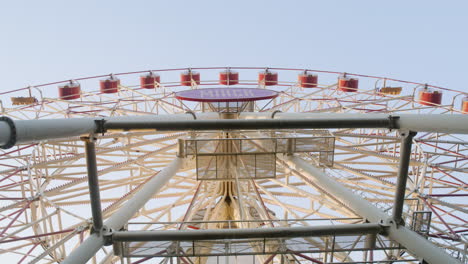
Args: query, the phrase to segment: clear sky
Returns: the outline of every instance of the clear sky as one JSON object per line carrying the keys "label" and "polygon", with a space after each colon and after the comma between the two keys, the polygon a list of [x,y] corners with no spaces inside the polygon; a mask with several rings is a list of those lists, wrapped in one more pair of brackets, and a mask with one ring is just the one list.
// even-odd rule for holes
{"label": "clear sky", "polygon": [[283,1],[262,0],[256,1],[206,1],[154,1],[86,0],[74,1],[52,0],[31,1],[15,0],[0,0],[0,69],[0,91],[24,87],[28,85],[106,73],[177,67],[218,66],[250,66],[293,67],[340,71],[391,77],[437,85],[459,90],[468,90],[468,86],[464,81],[467,75],[468,49],[468,1],[439,1],[417,0],[377,1],[373,0]]}
{"label": "clear sky", "polygon": [[468,92],[468,66],[468,0],[325,0],[321,1],[307,0],[199,0],[195,1],[163,0],[0,0],[0,92],[48,82],[110,73],[180,67],[226,66],[260,66],[305,68],[347,72],[390,77],[441,86]]}

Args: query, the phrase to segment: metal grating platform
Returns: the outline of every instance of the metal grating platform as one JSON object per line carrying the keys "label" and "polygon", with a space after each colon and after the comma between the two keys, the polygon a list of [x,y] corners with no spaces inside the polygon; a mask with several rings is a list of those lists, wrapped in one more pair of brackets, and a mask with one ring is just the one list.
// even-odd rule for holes
{"label": "metal grating platform", "polygon": [[[323,253],[333,254],[338,252],[359,251],[370,250],[366,244],[367,239],[366,236],[323,236],[325,237],[303,238],[287,238],[239,239],[233,240],[227,239],[223,240],[195,241],[168,241],[142,242],[122,242],[122,257],[186,257],[248,255],[279,254],[287,254],[292,252],[324,254]],[[383,238],[374,249],[375,254],[380,251],[394,249],[402,249],[398,245]]]}
{"label": "metal grating platform", "polygon": [[194,139],[184,140],[184,144],[183,151],[185,155],[192,155],[196,157],[197,180],[219,180],[242,179],[259,179],[274,178],[276,174],[276,154],[280,153],[287,154],[291,154],[300,152],[317,153],[320,164],[327,166],[333,166],[334,148],[334,137],[298,137],[276,138],[238,138],[216,139]]}

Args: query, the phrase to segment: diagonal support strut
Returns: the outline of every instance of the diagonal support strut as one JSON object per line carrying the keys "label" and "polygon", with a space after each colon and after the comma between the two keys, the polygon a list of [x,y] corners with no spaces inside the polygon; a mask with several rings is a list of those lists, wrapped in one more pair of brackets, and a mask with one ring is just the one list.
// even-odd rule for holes
{"label": "diagonal support strut", "polygon": [[406,132],[401,132],[400,134],[402,138],[400,148],[400,156],[395,195],[393,211],[393,218],[398,225],[400,225],[404,223],[402,216],[406,187],[410,162],[412,143],[413,138],[416,134],[416,132],[408,131]]}
{"label": "diagonal support strut", "polygon": [[95,146],[95,137],[83,137],[81,138],[85,143],[85,151],[87,168],[88,178],[88,182],[90,197],[91,206],[93,221],[93,228],[95,232],[100,232],[103,226],[103,222],[101,204],[99,183],[97,169],[96,157]]}

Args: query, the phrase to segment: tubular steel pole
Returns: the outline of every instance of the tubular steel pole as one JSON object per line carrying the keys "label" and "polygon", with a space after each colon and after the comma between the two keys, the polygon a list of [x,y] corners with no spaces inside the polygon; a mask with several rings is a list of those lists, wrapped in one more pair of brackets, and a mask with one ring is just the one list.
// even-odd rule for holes
{"label": "tubular steel pole", "polygon": [[365,234],[374,234],[383,232],[384,228],[380,224],[372,223],[366,223],[364,224],[324,225],[320,226],[294,227],[260,228],[254,229],[219,229],[197,230],[178,230],[156,231],[126,231],[114,232],[112,237],[114,241],[124,241],[128,242],[135,241],[184,241],[205,240],[228,239],[242,239],[265,238],[309,237],[318,236],[325,236],[334,235],[341,236]]}
{"label": "tubular steel pole", "polygon": [[408,175],[413,137],[417,134],[411,131],[407,131],[401,133],[400,155],[399,166],[398,170],[396,187],[394,203],[393,212],[393,218],[397,224],[403,224],[402,214],[405,196],[406,186]]}
{"label": "tubular steel pole", "polygon": [[91,206],[93,219],[93,227],[95,232],[100,232],[103,226],[103,222],[101,206],[100,193],[98,176],[97,169],[96,157],[95,148],[95,137],[83,137],[82,139],[85,143],[85,151],[87,168],[90,197]]}
{"label": "tubular steel pole", "polygon": [[[450,114],[446,115],[436,114],[413,114],[395,113],[394,117],[398,117],[397,126],[402,129],[419,132],[433,132],[457,134],[468,134],[468,126],[465,125],[468,123],[468,115],[460,114]],[[275,114],[269,112],[251,113],[247,112],[245,113],[241,113],[240,118],[243,119],[335,119],[339,118],[346,119],[353,119],[358,122],[363,119],[389,118],[389,114],[382,114],[374,113],[370,114],[356,113],[295,113],[287,112],[283,113],[279,112]]]}
{"label": "tubular steel pole", "polygon": [[389,216],[363,198],[355,194],[344,186],[307,162],[295,156],[285,156],[284,159],[290,168],[295,170],[309,178],[314,180],[314,183],[326,190],[332,195],[351,208],[357,213],[371,222],[378,223],[382,223],[388,225],[386,230],[389,238],[403,245],[408,251],[417,256],[422,258],[429,263],[434,264],[438,264],[442,263],[447,264],[462,264],[442,249],[433,244],[415,232],[403,226],[397,226],[394,222],[393,218]]}
{"label": "tubular steel pole", "polygon": [[[101,121],[134,121],[163,122],[171,120],[176,120],[180,121],[189,120],[193,120],[195,116],[191,114],[169,114],[167,115],[128,116],[122,116],[95,118],[73,118],[51,119],[23,120],[13,120],[7,116],[0,117],[0,148],[6,149],[18,144],[24,144],[30,142],[37,142],[43,140],[66,138],[87,135],[96,131]],[[197,113],[196,120],[213,119],[218,119],[218,113]]]}
{"label": "tubular steel pole", "polygon": [[[239,120],[219,120],[217,112],[197,114],[195,121],[194,116],[185,114],[137,116],[94,118],[44,119],[34,120],[13,120],[7,116],[0,117],[0,148],[7,149],[19,144],[37,142],[43,140],[73,137],[100,131],[99,124],[106,123],[108,129],[157,129],[166,131],[224,129],[282,129],[286,128],[309,129],[318,128],[323,129],[330,128],[376,128],[403,129],[412,131],[468,134],[468,115],[432,115],[402,114],[395,116],[384,114],[357,114],[313,113],[277,113],[272,120],[271,113],[242,113]],[[211,119],[212,122],[204,122]]]}
{"label": "tubular steel pole", "polygon": [[[116,212],[106,221],[105,220],[103,229],[114,230],[120,230],[146,203],[149,200],[171,179],[182,166],[184,159],[177,158],[150,180],[130,199]],[[60,264],[83,264],[93,257],[106,242],[103,232],[99,233],[93,233]]]}
{"label": "tubular steel pole", "polygon": [[130,130],[153,129],[160,131],[196,130],[203,130],[248,129],[252,130],[257,129],[313,129],[336,128],[397,128],[394,119],[382,117],[383,118],[363,118],[358,120],[345,118],[325,119],[267,119],[245,120],[196,120],[176,121],[156,122],[134,121],[109,121],[104,123],[104,128],[108,130]]}

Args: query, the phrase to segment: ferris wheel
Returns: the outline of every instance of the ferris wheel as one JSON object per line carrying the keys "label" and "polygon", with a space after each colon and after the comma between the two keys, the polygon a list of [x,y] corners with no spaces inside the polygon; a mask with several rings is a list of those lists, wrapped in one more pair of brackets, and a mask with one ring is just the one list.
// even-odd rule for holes
{"label": "ferris wheel", "polygon": [[0,146],[0,255],[10,263],[118,263],[377,263],[436,263],[440,258],[449,263],[468,263],[467,185],[468,159],[468,93],[419,83],[365,75],[305,69],[247,67],[212,67],[156,70],[101,75],[38,85],[1,93]]}

